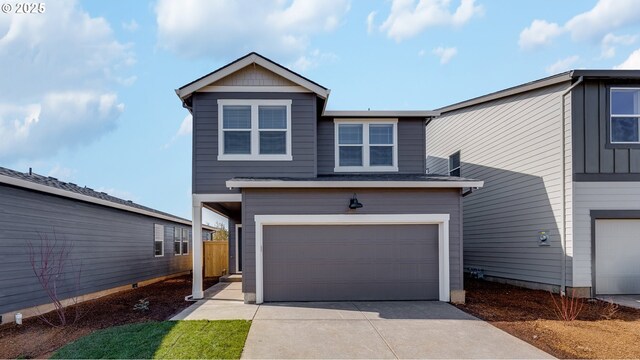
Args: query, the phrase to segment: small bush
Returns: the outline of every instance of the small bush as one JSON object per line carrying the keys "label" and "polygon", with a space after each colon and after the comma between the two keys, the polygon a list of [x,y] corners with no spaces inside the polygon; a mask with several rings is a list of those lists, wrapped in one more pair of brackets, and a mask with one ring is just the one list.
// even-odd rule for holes
{"label": "small bush", "polygon": [[556,298],[553,293],[550,293],[554,306],[554,312],[558,319],[564,321],[570,322],[576,319],[582,310],[584,306],[584,299],[575,297],[575,288],[570,297],[563,294],[561,294],[558,301],[556,301]]}
{"label": "small bush", "polygon": [[610,301],[608,301],[606,306],[605,306],[601,315],[604,319],[609,320],[611,320],[619,310],[619,305]]}
{"label": "small bush", "polygon": [[150,302],[145,298],[146,299],[141,299],[134,305],[133,310],[135,311],[139,311],[143,312],[145,311],[149,311],[149,306]]}

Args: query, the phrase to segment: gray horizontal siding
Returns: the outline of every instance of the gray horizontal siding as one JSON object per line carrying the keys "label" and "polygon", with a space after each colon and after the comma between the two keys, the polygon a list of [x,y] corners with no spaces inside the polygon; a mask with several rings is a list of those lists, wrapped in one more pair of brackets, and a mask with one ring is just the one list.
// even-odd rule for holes
{"label": "gray horizontal siding", "polygon": [[[485,186],[463,199],[464,227],[464,266],[484,269],[486,275],[551,284],[559,284],[562,268],[561,226],[562,222],[562,186],[567,182],[567,213],[570,214],[571,184],[570,171],[571,160],[562,160],[561,141],[570,147],[569,132],[562,138],[561,94],[570,84],[563,83],[449,112],[434,120],[427,127],[427,167],[430,173],[448,174],[448,156],[457,151],[461,151],[461,176],[483,180]],[[537,240],[539,231],[549,231],[551,236],[550,247],[540,247]],[[563,162],[568,170],[567,181],[561,175]],[[565,122],[570,128],[570,112],[566,108],[567,114]],[[570,229],[567,233],[567,242],[571,243]],[[571,229],[570,216],[567,222]]]}
{"label": "gray horizontal siding", "polygon": [[[314,94],[308,93],[195,93],[193,99],[194,128],[193,135],[193,193],[220,193],[239,192],[239,189],[229,190],[224,183],[233,177],[280,177],[284,176],[293,177],[316,177],[316,99]],[[218,99],[292,99],[292,161],[218,161]]]}
{"label": "gray horizontal siding", "polygon": [[462,289],[461,246],[462,239],[461,224],[460,193],[458,189],[442,189],[438,190],[422,189],[290,189],[243,189],[243,233],[244,237],[243,256],[243,292],[255,293],[255,215],[280,214],[346,214],[348,202],[355,191],[359,199],[365,206],[356,212],[363,214],[422,214],[439,213],[450,214],[450,251],[451,289]]}
{"label": "gray horizontal siding", "polygon": [[[424,140],[425,136],[425,118],[403,118],[398,121],[398,168],[400,173],[425,173],[425,144]],[[325,117],[318,120],[318,174],[330,174],[334,173],[335,161],[335,130],[334,119]]]}
{"label": "gray horizontal siding", "polygon": [[[4,185],[0,185],[0,313],[50,303],[37,281],[29,261],[27,242],[32,242],[37,249],[41,243],[40,236],[46,236],[50,239],[57,238],[59,242],[66,241],[72,246],[69,259],[71,264],[81,270],[79,293],[85,294],[130,284],[191,269],[191,255],[175,256],[173,245],[173,227],[190,228],[185,225],[119,210]],[[154,224],[165,225],[164,257],[154,257]],[[65,274],[66,280],[60,292],[62,298],[74,296],[76,285],[73,279],[75,272],[74,267],[68,266]]]}
{"label": "gray horizontal siding", "polygon": [[[600,180],[619,181],[629,180],[628,174],[640,174],[640,149],[636,146],[613,145],[608,144],[609,134],[609,90],[611,86],[629,86],[640,87],[640,82],[632,82],[621,80],[587,80],[572,91],[573,135],[573,168],[576,175],[576,181],[597,181],[595,177],[588,175],[603,174],[609,175]],[[634,181],[640,180],[639,176],[634,179]]]}

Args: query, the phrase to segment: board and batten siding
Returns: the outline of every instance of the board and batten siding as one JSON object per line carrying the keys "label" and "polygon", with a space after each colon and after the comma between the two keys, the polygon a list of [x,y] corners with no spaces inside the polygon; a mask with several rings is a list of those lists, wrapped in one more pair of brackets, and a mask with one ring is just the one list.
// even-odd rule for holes
{"label": "board and batten siding", "polygon": [[576,181],[618,181],[625,180],[640,181],[640,149],[636,146],[614,145],[609,144],[609,96],[610,87],[640,87],[640,82],[636,81],[614,80],[587,80],[572,90],[572,98],[574,158],[573,165]]}
{"label": "board and batten siding", "polygon": [[[402,118],[398,120],[398,173],[425,173],[425,161],[424,157],[425,149],[425,118]],[[335,126],[333,118],[321,117],[318,122],[318,147],[317,154],[318,174],[325,175],[334,173],[335,161]]]}
{"label": "board and batten siding", "polygon": [[581,287],[592,287],[592,259],[591,210],[640,210],[640,182],[626,181],[619,182],[574,182],[574,232],[575,236],[574,251],[574,286]]}
{"label": "board and batten siding", "polygon": [[354,213],[348,209],[348,201],[356,192],[360,202],[364,204],[363,208],[357,210],[357,214],[450,214],[450,284],[451,290],[463,289],[463,275],[461,265],[462,242],[461,225],[462,221],[461,210],[460,189],[243,189],[243,239],[244,243],[243,264],[243,293],[256,293],[255,215],[318,214],[343,214]]}
{"label": "board and batten siding", "polygon": [[[229,190],[224,183],[233,177],[316,177],[316,95],[311,93],[228,93],[204,92],[193,94],[193,174],[192,178],[193,193],[199,194],[208,193],[222,194],[240,191],[237,189]],[[291,99],[292,149],[293,161],[218,161],[218,99]]]}
{"label": "board and batten siding", "polygon": [[[565,134],[562,134],[562,93],[570,86],[568,82],[518,94],[445,113],[428,124],[426,141],[428,173],[448,174],[448,156],[461,151],[461,176],[485,181],[483,187],[463,199],[464,225],[464,267],[482,269],[485,275],[540,283],[560,285],[563,254],[561,243],[562,221],[562,185],[566,188],[567,240],[567,285],[571,283],[571,199],[572,195],[571,180],[571,115],[570,96],[565,96]],[[538,246],[538,231],[548,231],[550,235],[550,246]],[[565,142],[567,158],[562,156],[562,142]],[[564,165],[566,173],[564,180],[561,173]]]}
{"label": "board and batten siding", "polygon": [[[34,273],[29,260],[28,241],[32,243],[36,250],[40,247],[42,235],[53,241],[56,237],[59,244],[66,240],[71,246],[68,265],[65,270],[67,280],[59,292],[62,298],[74,296],[76,269],[80,266],[79,294],[86,294],[191,270],[192,266],[192,255],[174,256],[173,231],[175,225],[189,230],[190,226],[116,209],[0,184],[0,313],[12,311],[50,303]],[[154,257],[154,224],[164,225],[164,257]],[[192,247],[189,243],[190,254]]]}

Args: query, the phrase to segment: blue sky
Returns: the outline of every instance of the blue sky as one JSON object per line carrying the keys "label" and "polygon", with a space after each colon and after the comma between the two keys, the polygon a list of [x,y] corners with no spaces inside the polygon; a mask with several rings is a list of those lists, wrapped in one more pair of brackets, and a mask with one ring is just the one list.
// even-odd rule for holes
{"label": "blue sky", "polygon": [[391,1],[327,0],[165,0],[151,1],[61,0],[45,2],[46,10],[41,14],[0,14],[0,165],[26,172],[30,166],[38,173],[83,185],[191,219],[191,130],[188,115],[173,90],[251,51],[257,51],[331,89],[328,109],[431,109],[574,68],[640,68],[640,0],[502,0],[395,0]]}

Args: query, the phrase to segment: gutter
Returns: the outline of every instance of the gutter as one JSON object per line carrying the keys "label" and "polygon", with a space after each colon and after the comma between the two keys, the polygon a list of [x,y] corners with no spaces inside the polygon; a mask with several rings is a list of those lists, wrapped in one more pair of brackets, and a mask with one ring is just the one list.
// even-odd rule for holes
{"label": "gutter", "polygon": [[562,258],[561,279],[561,286],[560,291],[561,295],[566,295],[567,270],[567,247],[566,238],[567,234],[566,205],[567,202],[566,197],[566,138],[565,130],[566,132],[565,99],[566,95],[570,93],[574,88],[582,83],[584,78],[580,76],[577,81],[561,94],[561,100],[561,164],[562,187],[561,191],[562,203],[562,226],[561,243],[563,259]]}

